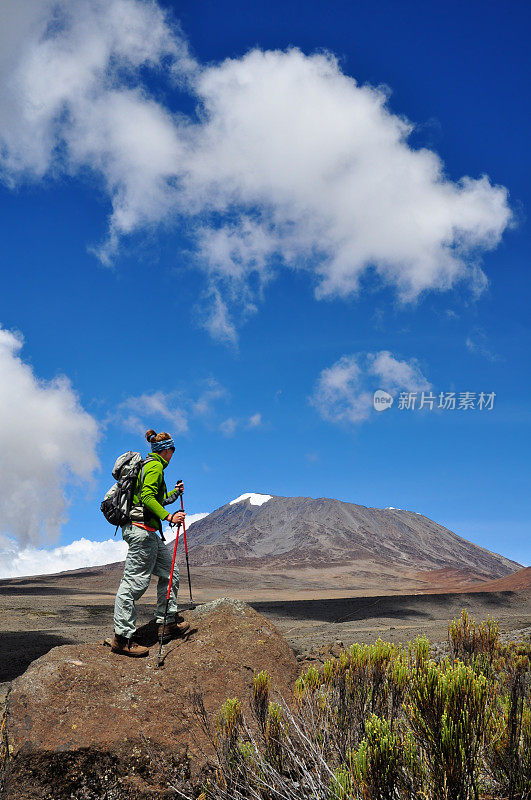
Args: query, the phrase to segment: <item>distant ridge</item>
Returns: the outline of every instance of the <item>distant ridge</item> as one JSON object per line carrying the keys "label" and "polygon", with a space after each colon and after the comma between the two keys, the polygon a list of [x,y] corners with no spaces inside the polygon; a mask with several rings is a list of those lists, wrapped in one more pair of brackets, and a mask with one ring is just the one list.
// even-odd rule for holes
{"label": "distant ridge", "polygon": [[525,567],[505,577],[479,584],[467,586],[467,591],[472,591],[476,590],[483,591],[516,591],[518,592],[531,590],[531,567]]}

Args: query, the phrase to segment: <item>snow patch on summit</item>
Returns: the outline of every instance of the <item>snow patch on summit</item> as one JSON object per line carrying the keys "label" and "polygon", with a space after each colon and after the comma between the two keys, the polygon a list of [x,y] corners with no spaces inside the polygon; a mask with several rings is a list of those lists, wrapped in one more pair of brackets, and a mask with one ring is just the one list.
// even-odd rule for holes
{"label": "snow patch on summit", "polygon": [[407,509],[403,509],[394,507],[386,507],[385,510],[395,510],[404,511],[408,513],[413,513],[419,516],[423,516],[423,514],[419,512],[411,511]]}
{"label": "snow patch on summit", "polygon": [[229,502],[231,503],[228,504],[232,505],[245,500],[249,499],[251,505],[261,506],[274,497],[270,495],[266,495],[255,493],[246,493]]}

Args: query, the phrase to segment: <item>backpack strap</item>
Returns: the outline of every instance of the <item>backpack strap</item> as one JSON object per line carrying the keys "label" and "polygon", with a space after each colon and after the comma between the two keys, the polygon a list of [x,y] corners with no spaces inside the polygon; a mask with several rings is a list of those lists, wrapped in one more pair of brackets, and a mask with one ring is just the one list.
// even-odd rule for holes
{"label": "backpack strap", "polygon": [[145,457],[147,458],[141,461],[141,465],[139,473],[140,480],[139,487],[139,503],[140,501],[140,495],[143,483],[144,477],[144,468],[147,463],[157,460],[150,456]]}
{"label": "backpack strap", "polygon": [[[158,461],[151,456],[147,456],[141,463],[141,467],[139,473],[140,480],[139,487],[139,503],[141,503],[141,496],[142,486],[144,478],[144,466],[148,463],[152,461]],[[160,537],[164,543],[165,539],[162,529],[162,524],[160,524],[159,531]]]}

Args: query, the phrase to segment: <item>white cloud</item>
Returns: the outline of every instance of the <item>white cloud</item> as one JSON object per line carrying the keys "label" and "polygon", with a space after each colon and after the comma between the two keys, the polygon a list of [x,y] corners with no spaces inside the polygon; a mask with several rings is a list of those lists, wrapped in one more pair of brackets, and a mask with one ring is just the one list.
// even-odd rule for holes
{"label": "white cloud", "polygon": [[319,412],[323,419],[335,422],[360,422],[368,417],[372,400],[372,394],[361,389],[361,371],[355,355],[350,356],[342,356],[334,365],[321,371],[312,399],[313,404]]}
{"label": "white cloud", "polygon": [[197,305],[197,310],[199,318],[203,319],[204,326],[213,338],[225,343],[235,346],[237,343],[238,337],[235,325],[231,318],[228,301],[224,299],[219,289],[216,285],[212,284],[202,298],[202,303]]}
{"label": "white cloud", "polygon": [[485,177],[477,181],[467,178],[456,184],[445,178],[441,160],[429,150],[414,151],[406,142],[413,125],[388,112],[384,90],[360,86],[341,72],[335,59],[328,55],[307,56],[295,49],[285,52],[254,52],[199,72],[196,87],[208,116],[199,134],[198,167],[210,188],[211,203],[222,210],[237,206],[242,216],[223,229],[226,247],[217,246],[222,257],[212,258],[212,247],[205,250],[212,271],[231,284],[240,281],[242,271],[264,277],[264,264],[272,252],[280,251],[286,262],[297,265],[308,258],[318,279],[317,296],[344,295],[357,290],[361,274],[372,264],[382,279],[396,285],[402,297],[414,297],[426,288],[447,288],[470,271],[462,257],[468,247],[495,245],[508,221],[505,190],[493,188]]}
{"label": "white cloud", "polygon": [[225,436],[230,437],[235,433],[238,423],[236,419],[230,417],[225,420],[220,424],[219,429]]}
{"label": "white cloud", "polygon": [[181,395],[177,393],[165,393],[161,391],[156,391],[128,398],[119,405],[115,414],[114,418],[130,431],[137,433],[143,433],[157,420],[170,424],[172,436],[184,433],[188,430],[188,419]]}
{"label": "white cloud", "polygon": [[[118,535],[117,538],[104,541],[94,541],[83,538],[75,541],[68,545],[48,549],[29,546],[19,549],[14,541],[7,538],[0,542],[0,579],[36,575],[53,574],[58,572],[108,564],[124,560],[127,553],[127,545]],[[187,531],[193,523],[206,516],[206,513],[188,514],[186,521]],[[166,537],[168,544],[174,540],[174,534],[170,536],[169,531]]]}
{"label": "white cloud", "polygon": [[429,389],[431,385],[423,375],[416,360],[405,361],[397,359],[388,351],[381,351],[375,354],[368,354],[367,358],[368,366],[368,372],[373,375],[378,376],[381,380],[382,387],[389,391],[395,391],[399,388],[414,392]]}
{"label": "white cloud", "polygon": [[483,357],[492,362],[500,361],[500,356],[493,352],[489,345],[489,340],[485,331],[481,328],[476,327],[466,338],[466,348],[472,353]]}
{"label": "white cloud", "polygon": [[42,548],[28,547],[22,549],[12,548],[7,544],[0,548],[0,578],[6,578],[48,574],[91,566],[98,566],[123,560],[127,552],[127,544],[121,539],[111,539],[101,542],[93,541],[83,538],[68,545],[49,549]]}
{"label": "white cloud", "polygon": [[0,449],[2,456],[0,463],[0,535],[7,534],[16,537],[22,545],[30,542],[35,543],[42,537],[55,538],[66,518],[65,487],[72,481],[88,481],[98,466],[96,451],[97,423],[82,407],[68,379],[63,376],[47,381],[39,379],[19,355],[24,341],[20,334],[0,328]]}
{"label": "white cloud", "polygon": [[243,428],[248,430],[257,428],[262,426],[263,422],[261,413],[258,412],[248,417],[238,418],[230,417],[223,421],[219,426],[220,431],[226,436],[229,437],[233,436],[238,428]]}
{"label": "white cloud", "polygon": [[228,398],[228,392],[217,380],[210,378],[202,383],[202,388],[196,388],[195,398],[190,391],[180,390],[169,392],[157,391],[127,398],[120,403],[110,419],[135,433],[144,433],[147,428],[167,423],[171,434],[176,436],[187,432],[189,428],[190,418],[196,417],[207,421],[215,412],[217,403]]}
{"label": "white cloud", "polygon": [[214,405],[217,401],[222,400],[227,398],[228,394],[227,390],[214,379],[207,380],[207,387],[201,392],[196,400],[192,401],[191,408],[193,414],[202,417],[207,417],[213,413],[214,409]]}
{"label": "white cloud", "polygon": [[311,401],[323,419],[336,423],[360,423],[369,418],[373,404],[373,395],[375,390],[380,388],[392,393],[399,390],[414,391],[428,390],[432,386],[423,375],[415,359],[400,360],[388,351],[373,353],[344,355],[330,367],[324,369],[320,374]]}
{"label": "white cloud", "polygon": [[[415,149],[407,142],[414,125],[389,110],[387,90],[361,85],[343,73],[334,57],[323,53],[307,55],[294,48],[284,52],[258,50],[205,67],[192,60],[181,33],[156,3],[130,0],[7,0],[2,10],[10,29],[0,40],[3,81],[0,87],[0,146],[4,177],[8,182],[94,170],[112,202],[108,238],[98,252],[108,262],[125,235],[167,220],[183,221],[196,240],[197,266],[206,273],[205,306],[211,335],[235,343],[238,324],[255,311],[267,284],[282,265],[307,270],[316,286],[316,297],[345,296],[360,290],[360,281],[370,268],[382,283],[393,285],[401,299],[410,300],[427,290],[447,290],[464,278],[479,292],[487,280],[477,265],[480,251],[496,247],[511,217],[505,188],[492,185],[487,176],[450,180],[438,155],[427,149]],[[145,83],[146,68],[152,71],[160,87],[165,79],[170,93],[185,90],[197,101],[197,116],[176,115]]]}

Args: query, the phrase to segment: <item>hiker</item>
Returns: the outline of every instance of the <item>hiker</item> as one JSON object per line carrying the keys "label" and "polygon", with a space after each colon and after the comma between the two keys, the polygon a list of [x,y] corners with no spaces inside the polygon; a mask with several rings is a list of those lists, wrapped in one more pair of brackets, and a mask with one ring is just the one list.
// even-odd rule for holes
{"label": "hiker", "polygon": [[[171,435],[165,432],[157,433],[151,429],[145,433],[146,440],[151,444],[151,451],[139,472],[134,492],[129,522],[122,526],[122,535],[129,547],[124,567],[124,573],[115,599],[114,618],[115,635],[112,644],[113,652],[133,657],[146,656],[149,650],[133,640],[136,618],[135,602],[141,597],[149,586],[151,575],[158,575],[157,598],[155,620],[158,625],[158,635],[161,637],[172,558],[164,542],[161,522],[166,521],[174,525],[183,524],[185,516],[184,510],[170,515],[164,507],[179,498],[185,488],[180,480],[172,492],[167,493],[163,471],[168,465],[175,451],[175,445]],[[179,571],[175,566],[165,631],[165,641],[182,636],[190,626],[177,613],[177,596],[179,585]]]}

